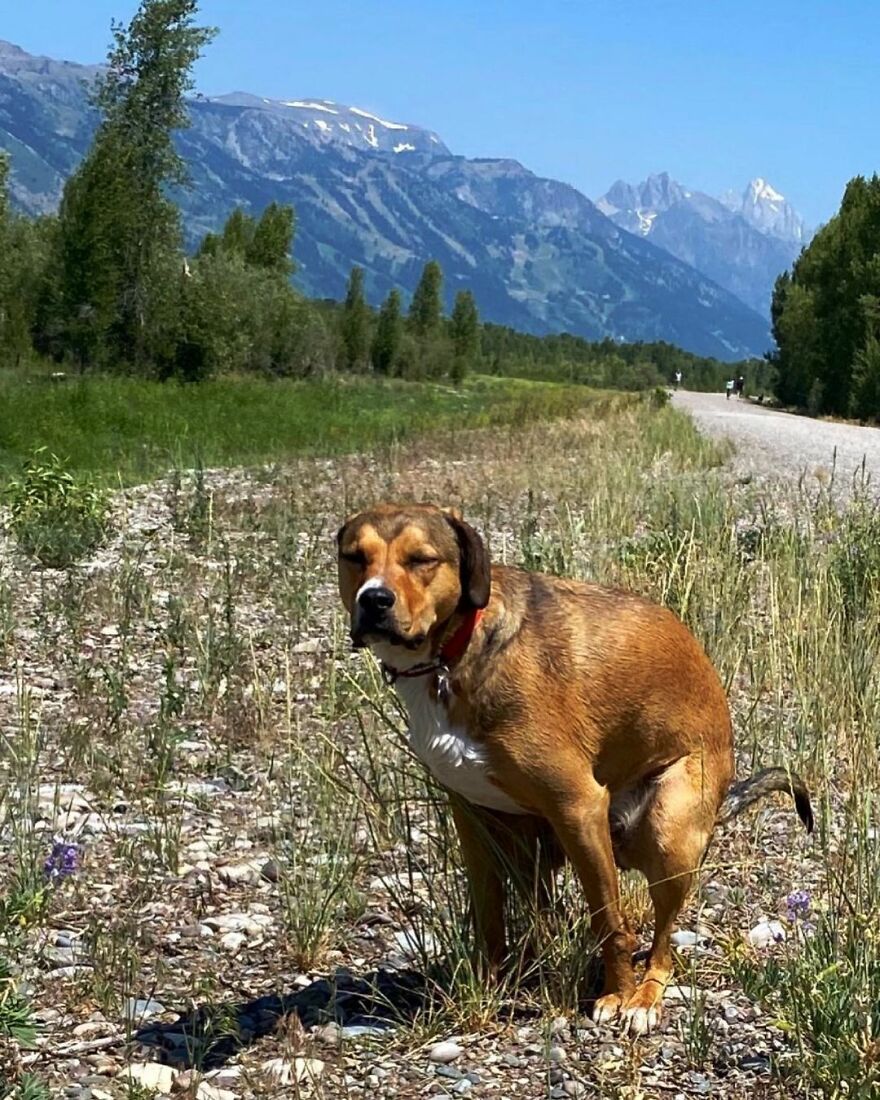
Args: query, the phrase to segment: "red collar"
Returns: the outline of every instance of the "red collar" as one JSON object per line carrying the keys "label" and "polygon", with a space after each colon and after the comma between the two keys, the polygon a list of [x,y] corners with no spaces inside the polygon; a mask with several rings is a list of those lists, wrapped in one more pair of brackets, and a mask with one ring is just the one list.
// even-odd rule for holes
{"label": "red collar", "polygon": [[442,669],[448,670],[449,664],[461,658],[470,642],[474,631],[484,614],[484,610],[480,608],[469,611],[450,639],[441,649],[437,657],[432,661],[417,665],[407,670],[399,670],[382,662],[382,673],[386,682],[392,686],[399,678],[413,678],[432,673]]}
{"label": "red collar", "polygon": [[464,653],[470,641],[474,631],[485,613],[483,608],[475,608],[466,614],[462,622],[449,640],[440,650],[440,657],[444,663],[458,660]]}

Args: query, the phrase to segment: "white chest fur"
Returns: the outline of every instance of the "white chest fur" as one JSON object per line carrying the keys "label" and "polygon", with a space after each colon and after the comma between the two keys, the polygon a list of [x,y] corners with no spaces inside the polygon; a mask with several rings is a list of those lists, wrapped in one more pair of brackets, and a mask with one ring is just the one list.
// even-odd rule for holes
{"label": "white chest fur", "polygon": [[442,785],[475,804],[510,813],[527,813],[491,780],[485,749],[467,733],[465,728],[451,725],[446,707],[433,698],[432,676],[399,679],[396,687],[407,708],[409,720],[409,742],[414,752]]}

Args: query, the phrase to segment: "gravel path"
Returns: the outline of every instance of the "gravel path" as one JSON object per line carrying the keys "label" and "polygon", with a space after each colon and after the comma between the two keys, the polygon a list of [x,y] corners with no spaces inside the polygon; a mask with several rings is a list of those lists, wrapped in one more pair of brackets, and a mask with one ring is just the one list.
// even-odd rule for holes
{"label": "gravel path", "polygon": [[805,475],[808,482],[816,478],[825,481],[833,469],[837,489],[849,489],[855,478],[860,479],[863,462],[873,486],[873,495],[880,497],[880,429],[815,419],[782,412],[720,394],[679,391],[672,396],[674,405],[690,413],[703,431],[713,436],[730,438],[737,447],[735,465],[743,471],[757,475],[795,479]]}

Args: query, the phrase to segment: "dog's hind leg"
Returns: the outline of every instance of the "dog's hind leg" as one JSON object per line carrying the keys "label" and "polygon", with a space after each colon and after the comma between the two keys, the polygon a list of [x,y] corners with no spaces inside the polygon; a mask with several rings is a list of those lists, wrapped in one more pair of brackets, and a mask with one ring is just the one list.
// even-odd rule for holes
{"label": "dog's hind leg", "polygon": [[625,842],[626,857],[629,865],[643,872],[647,878],[655,914],[654,935],[643,980],[623,1007],[624,1023],[632,1034],[640,1034],[652,1030],[659,1022],[663,996],[673,970],[671,936],[711,837],[721,792],[718,788],[719,770],[723,778],[724,769],[704,768],[701,754],[680,759],[654,780],[653,796]]}

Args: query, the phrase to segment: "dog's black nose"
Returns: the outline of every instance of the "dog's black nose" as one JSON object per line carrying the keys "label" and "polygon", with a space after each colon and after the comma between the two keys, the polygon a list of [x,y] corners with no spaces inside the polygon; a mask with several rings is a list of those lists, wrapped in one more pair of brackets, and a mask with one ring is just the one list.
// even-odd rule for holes
{"label": "dog's black nose", "polygon": [[392,607],[396,600],[395,594],[385,586],[376,586],[363,589],[358,598],[358,602],[366,613],[373,616],[378,616]]}

